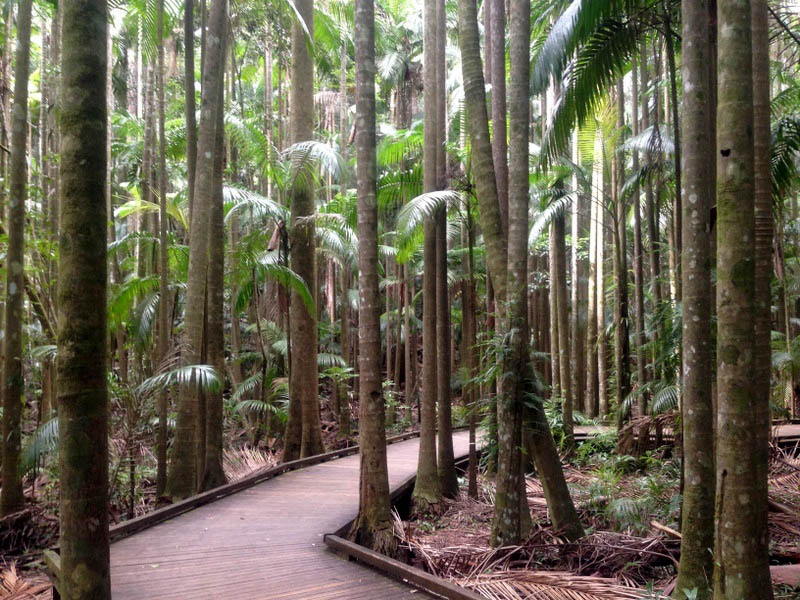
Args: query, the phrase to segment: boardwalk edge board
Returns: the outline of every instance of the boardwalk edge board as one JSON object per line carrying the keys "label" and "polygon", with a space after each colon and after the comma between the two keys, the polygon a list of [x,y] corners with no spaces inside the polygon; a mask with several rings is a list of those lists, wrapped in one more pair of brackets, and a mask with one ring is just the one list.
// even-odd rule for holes
{"label": "boardwalk edge board", "polygon": [[368,565],[418,588],[450,600],[484,600],[483,597],[470,590],[463,588],[443,579],[371,550],[333,534],[325,534],[324,539],[325,544],[334,551]]}

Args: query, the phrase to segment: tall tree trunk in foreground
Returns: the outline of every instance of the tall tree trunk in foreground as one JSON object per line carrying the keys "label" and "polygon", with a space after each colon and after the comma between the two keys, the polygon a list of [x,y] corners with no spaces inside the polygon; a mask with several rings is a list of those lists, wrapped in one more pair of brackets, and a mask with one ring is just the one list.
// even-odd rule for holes
{"label": "tall tree trunk in foreground", "polygon": [[0,518],[23,508],[24,503],[22,483],[19,473],[19,462],[21,435],[22,399],[24,384],[22,358],[23,298],[25,288],[24,277],[24,250],[25,204],[27,193],[27,114],[32,0],[20,0],[17,22],[17,41],[15,61],[14,101],[11,128],[10,180],[8,218],[8,237],[6,287],[5,335],[3,365],[2,480],[3,484],[0,490]]}
{"label": "tall tree trunk in foreground", "polygon": [[359,398],[360,490],[359,513],[351,533],[355,541],[380,552],[391,552],[395,546],[387,465],[384,407],[380,368],[380,299],[378,275],[378,231],[375,88],[374,0],[356,0],[355,13],[356,107],[357,117],[356,143],[357,159],[359,295]]}
{"label": "tall tree trunk in foreground", "polygon": [[[444,206],[437,216],[437,246],[436,251],[437,275],[436,292],[437,330],[437,379],[438,431],[438,468],[440,483],[440,492],[446,497],[454,498],[458,493],[458,482],[455,464],[452,434],[452,396],[450,383],[452,367],[452,342],[449,293],[447,270],[447,223],[446,210]],[[445,0],[437,0],[436,14],[437,40],[436,60],[437,70],[437,169],[437,189],[447,189],[447,178],[446,133],[447,117],[446,102],[447,98],[446,79],[445,42],[447,36],[445,6]]]}
{"label": "tall tree trunk in foreground", "polygon": [[[214,367],[220,377],[224,377],[225,368],[224,319],[224,272],[225,256],[224,239],[223,192],[224,113],[220,109],[217,113],[217,121],[213,173],[213,181],[208,232],[209,261],[207,279],[206,354],[206,362]],[[202,471],[198,472],[200,482],[198,491],[205,491],[224,484],[227,480],[222,467],[223,441],[223,405],[222,390],[213,391],[209,390],[205,393],[206,406],[205,415],[205,439]],[[224,81],[221,77],[218,90],[219,106],[224,106]]]}
{"label": "tall tree trunk in foreground", "polygon": [[[506,297],[505,241],[502,231],[489,139],[483,73],[481,64],[475,0],[458,0],[459,39],[461,51],[466,110],[473,153],[473,171],[480,211],[481,227],[486,241],[487,261],[497,297],[503,304]],[[555,527],[562,530],[568,538],[575,539],[583,533],[570,497],[554,442],[541,405],[537,405],[531,416],[531,432],[533,456],[541,477],[547,501]],[[521,203],[522,167],[524,159],[525,203],[527,208],[527,117],[529,113],[527,102],[527,83],[529,79],[529,60],[520,58],[512,81],[519,79],[515,88],[516,100],[525,111],[514,135],[522,155],[516,157],[520,164],[517,185]],[[525,0],[512,5],[512,18],[517,20],[516,25],[529,32],[529,4]],[[515,51],[529,58],[529,35],[519,34]],[[509,539],[519,529],[519,525],[511,523],[509,536],[502,532],[494,538]],[[523,277],[518,280],[524,289],[527,280]],[[524,304],[515,308],[525,315]],[[512,479],[518,471],[506,470]],[[526,360],[522,366],[530,370],[530,363]],[[518,495],[517,509],[517,515],[521,501]],[[527,248],[524,257],[527,264]],[[527,237],[527,226],[523,234]]]}
{"label": "tall tree trunk in foreground", "polygon": [[509,347],[504,354],[502,396],[498,405],[498,467],[494,514],[491,536],[492,546],[501,546],[519,543],[527,533],[526,527],[529,523],[529,509],[521,480],[524,476],[522,451],[524,402],[525,393],[529,389],[533,375],[528,351],[529,331],[527,319],[528,191],[529,183],[528,165],[529,111],[529,69],[530,5],[528,0],[520,0],[513,4],[510,22],[510,140],[508,257],[506,311],[506,330],[510,336]]}
{"label": "tall tree trunk in foreground", "polygon": [[753,92],[753,64],[750,2],[739,0],[720,0],[718,7],[718,24],[717,185],[717,315],[717,374],[718,396],[717,421],[717,477],[714,597],[718,599],[746,598],[750,600],[773,598],[770,576],[767,519],[767,472],[768,450],[765,428],[769,420],[767,396],[754,385],[754,373],[758,378],[757,351],[754,347],[756,305],[754,185]]}
{"label": "tall tree trunk in foreground", "polygon": [[[772,198],[770,111],[770,76],[768,10],[767,0],[751,0],[752,28],[754,134],[755,272],[754,362],[753,379],[756,407],[756,446],[761,454],[758,458],[756,476],[759,501],[766,501],[768,472],[767,451],[770,436],[771,358],[771,314],[772,300],[771,285],[773,270],[772,252],[774,229]],[[767,532],[767,509],[758,511],[757,531]]]}
{"label": "tall tree trunk in foreground", "polygon": [[[159,221],[159,288],[157,358],[160,368],[164,367],[168,355],[171,330],[169,293],[168,288],[169,275],[168,270],[167,239],[168,221],[166,197],[167,182],[166,167],[165,106],[165,82],[163,32],[164,0],[158,0],[158,56],[157,75],[159,150],[158,165]],[[167,393],[165,389],[159,393],[158,404],[157,461],[157,497],[162,496],[166,490],[167,478],[167,440],[168,429],[167,424],[168,412]]]}
{"label": "tall tree trunk in foreground", "polygon": [[708,10],[707,1],[684,0],[682,45],[684,90],[683,105],[683,135],[685,146],[683,158],[684,190],[687,201],[683,206],[683,247],[681,271],[683,304],[682,385],[682,420],[684,463],[681,554],[678,578],[673,596],[682,600],[686,597],[684,590],[697,589],[697,599],[705,600],[711,596],[713,566],[714,524],[714,489],[710,484],[714,477],[713,415],[711,397],[712,351],[711,342],[711,261],[709,235],[712,200],[706,174],[713,168],[711,153],[708,104],[710,93]]}
{"label": "tall tree trunk in foreground", "polygon": [[[417,477],[413,494],[415,505],[422,509],[439,502],[441,492],[438,474],[436,439],[437,365],[436,292],[436,225],[434,217],[426,217],[424,222],[423,275],[423,361],[420,438]],[[426,94],[424,109],[423,170],[423,190],[427,193],[437,189],[437,166],[438,114],[436,97],[438,90],[436,61],[437,47],[437,0],[424,0],[424,33],[423,38],[424,68],[423,77]]]}
{"label": "tall tree trunk in foreground", "polygon": [[[191,226],[188,282],[186,296],[185,329],[185,345],[182,362],[184,366],[200,364],[203,354],[203,336],[206,320],[206,306],[211,210],[214,200],[214,158],[218,120],[218,112],[222,110],[219,91],[224,71],[225,57],[226,0],[213,0],[210,12],[205,52],[200,122],[198,136],[197,168]],[[191,386],[180,393],[170,469],[168,473],[168,491],[175,498],[185,498],[195,493],[201,473],[197,472],[198,462],[204,459],[204,436],[205,424],[204,415],[198,409],[199,386]]]}
{"label": "tall tree trunk in foreground", "polygon": [[[573,399],[572,408],[582,408],[582,389],[583,383],[582,372],[584,343],[581,334],[581,293],[581,262],[578,257],[578,249],[580,233],[580,212],[582,195],[579,191],[577,172],[573,178],[573,187],[576,191],[576,195],[572,203],[570,217],[571,252],[570,263],[572,278],[572,284],[570,295],[572,309],[570,315],[570,383],[571,395]],[[572,162],[579,165],[579,154],[577,129],[573,132],[572,149]],[[573,424],[571,421],[567,424],[565,412],[565,433],[570,436]]]}
{"label": "tall tree trunk in foreground", "polygon": [[[323,452],[318,396],[317,325],[314,311],[309,311],[297,292],[292,292],[290,309],[291,339],[290,402],[298,407],[301,419],[299,449],[296,426],[297,409],[290,412],[283,460],[309,456]],[[315,212],[313,182],[310,173],[306,172],[299,175],[290,194],[290,207],[292,218],[290,237],[291,267],[306,283],[313,292],[316,282],[315,225],[311,217]],[[312,140],[314,121],[314,67],[303,28],[296,21],[292,26],[292,45],[291,110],[290,123],[292,144]],[[296,0],[298,12],[313,39],[313,0]]]}
{"label": "tall tree trunk in foreground", "polygon": [[586,383],[584,403],[584,411],[587,417],[596,417],[598,378],[598,320],[597,316],[598,278],[597,252],[598,246],[598,238],[601,233],[598,226],[601,207],[602,183],[602,141],[600,129],[595,134],[593,159],[592,188],[590,200],[591,205],[590,210],[589,261],[588,302],[586,346]]}
{"label": "tall tree trunk in foreground", "polygon": [[505,0],[484,0],[488,4],[483,10],[490,9],[491,17],[491,32],[498,32],[495,36],[490,35],[490,44],[486,45],[486,62],[491,64],[492,82],[491,104],[492,122],[492,154],[497,186],[497,192],[502,226],[504,234],[508,235],[509,207],[509,171],[507,154],[508,150],[507,137],[506,94],[506,28],[505,17],[506,9]]}
{"label": "tall tree trunk in foreground", "polygon": [[107,52],[107,3],[100,0],[74,0],[64,4],[61,119],[61,220],[58,295],[59,317],[57,380],[59,424],[61,596],[73,600],[105,600],[111,598],[110,585],[108,522],[108,458],[107,333],[106,295],[107,289],[106,199],[105,194],[107,117],[106,86]]}

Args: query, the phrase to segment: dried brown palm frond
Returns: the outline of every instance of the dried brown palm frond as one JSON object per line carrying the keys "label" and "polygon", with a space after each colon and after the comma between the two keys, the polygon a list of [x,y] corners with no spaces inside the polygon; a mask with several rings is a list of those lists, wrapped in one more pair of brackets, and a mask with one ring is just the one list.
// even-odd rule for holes
{"label": "dried brown palm frond", "polygon": [[639,600],[645,598],[667,598],[662,596],[655,596],[650,592],[621,585],[615,580],[601,577],[579,576],[568,572],[508,570],[489,574],[482,574],[469,579],[455,581],[492,600],[526,600],[530,599],[543,600]]}
{"label": "dried brown palm frond", "polygon": [[225,451],[223,457],[223,469],[229,481],[235,481],[244,477],[256,471],[273,467],[277,464],[278,460],[274,454],[255,448],[242,447],[230,449]]}
{"label": "dried brown palm frond", "polygon": [[15,566],[13,562],[8,568],[0,572],[0,600],[43,600],[50,597],[50,592],[51,584],[45,580],[39,579],[33,580],[24,578],[17,574]]}

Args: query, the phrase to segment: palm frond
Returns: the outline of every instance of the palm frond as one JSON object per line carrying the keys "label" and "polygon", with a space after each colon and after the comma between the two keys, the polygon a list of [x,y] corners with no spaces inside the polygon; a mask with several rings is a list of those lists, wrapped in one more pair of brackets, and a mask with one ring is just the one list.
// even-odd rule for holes
{"label": "palm frond", "polygon": [[183,387],[195,385],[209,393],[219,393],[222,389],[222,380],[214,367],[210,365],[189,365],[176,368],[160,374],[150,377],[142,382],[138,387],[138,393],[145,395],[154,393],[175,385]]}
{"label": "palm frond", "polygon": [[443,190],[424,193],[415,197],[399,210],[397,217],[397,231],[405,233],[409,233],[421,224],[426,217],[431,217],[439,210],[443,208],[460,202],[462,196],[459,192],[452,190]]}

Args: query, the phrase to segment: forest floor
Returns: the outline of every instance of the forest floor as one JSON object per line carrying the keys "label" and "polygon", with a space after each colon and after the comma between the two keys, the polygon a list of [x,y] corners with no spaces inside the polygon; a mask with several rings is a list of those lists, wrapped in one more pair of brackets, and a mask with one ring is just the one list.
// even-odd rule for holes
{"label": "forest floor", "polygon": [[[674,585],[680,552],[679,515],[680,462],[663,449],[637,457],[614,454],[614,437],[610,435],[579,445],[569,458],[565,474],[587,535],[577,542],[569,543],[552,530],[542,487],[536,478],[527,478],[527,494],[534,525],[526,541],[517,547],[494,549],[489,544],[493,510],[494,483],[481,475],[477,498],[466,495],[466,483],[457,499],[445,501],[438,516],[413,517],[409,522],[396,519],[396,532],[409,563],[495,600],[520,600],[530,598],[597,600],[667,598]],[[770,526],[772,569],[776,600],[800,600],[800,460],[775,449],[772,459],[770,477]]]}

